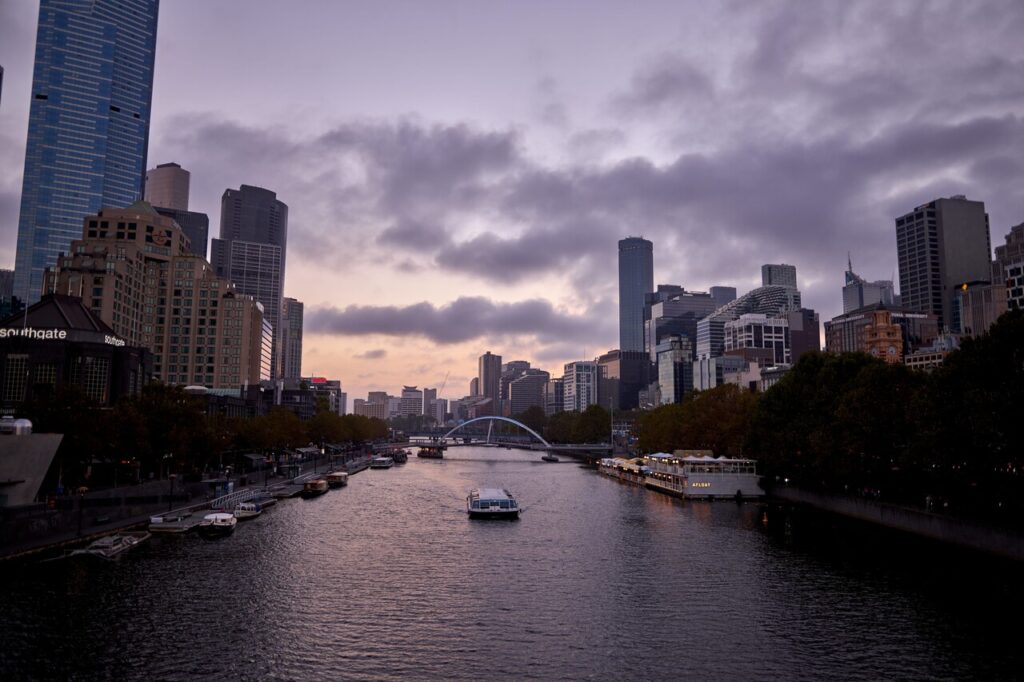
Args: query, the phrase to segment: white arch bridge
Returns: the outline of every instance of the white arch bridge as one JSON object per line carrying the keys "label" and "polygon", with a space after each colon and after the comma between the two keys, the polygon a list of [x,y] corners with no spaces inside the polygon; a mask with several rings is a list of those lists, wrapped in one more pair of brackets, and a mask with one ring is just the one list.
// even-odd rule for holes
{"label": "white arch bridge", "polygon": [[[534,450],[591,451],[610,451],[613,447],[607,443],[559,444],[551,444],[533,429],[519,421],[511,418],[500,416],[480,416],[466,421],[449,430],[445,435],[440,437],[440,442],[449,446],[448,441],[455,433],[472,424],[477,423],[488,422],[487,436],[484,444],[491,444],[494,422],[502,422],[511,424],[527,432],[539,442],[511,442],[503,441],[499,444],[504,446]],[[469,445],[474,443],[465,443]]]}

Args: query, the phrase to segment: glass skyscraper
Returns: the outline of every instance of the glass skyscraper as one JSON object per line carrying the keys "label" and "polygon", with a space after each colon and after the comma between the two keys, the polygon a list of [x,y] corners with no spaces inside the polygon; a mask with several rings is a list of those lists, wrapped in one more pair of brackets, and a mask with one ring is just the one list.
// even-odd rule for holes
{"label": "glass skyscraper", "polygon": [[81,237],[83,219],[105,207],[126,207],[142,196],[149,131],[159,0],[41,0],[40,7],[16,257],[15,294],[30,304],[40,299],[44,268],[55,265],[59,253],[68,251],[71,241]]}
{"label": "glass skyscraper", "polygon": [[643,238],[629,237],[618,241],[619,255],[619,323],[620,351],[644,351],[644,318],[645,296],[654,291],[653,280],[653,243]]}

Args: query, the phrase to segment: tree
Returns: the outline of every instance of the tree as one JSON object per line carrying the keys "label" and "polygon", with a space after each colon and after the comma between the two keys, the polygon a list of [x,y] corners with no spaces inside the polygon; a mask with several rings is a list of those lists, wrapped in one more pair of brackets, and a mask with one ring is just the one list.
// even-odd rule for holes
{"label": "tree", "polygon": [[539,433],[543,433],[548,421],[544,409],[538,406],[531,406],[523,412],[515,417],[520,422]]}

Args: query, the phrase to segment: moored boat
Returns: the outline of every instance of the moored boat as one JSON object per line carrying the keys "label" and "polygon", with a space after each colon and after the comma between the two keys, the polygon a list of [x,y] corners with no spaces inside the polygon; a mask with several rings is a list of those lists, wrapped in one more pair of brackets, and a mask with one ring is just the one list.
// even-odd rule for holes
{"label": "moored boat", "polygon": [[319,496],[327,492],[329,488],[328,481],[323,478],[316,478],[305,482],[300,495],[304,498],[310,498]]}
{"label": "moored boat", "polygon": [[262,514],[263,508],[259,503],[251,502],[240,502],[235,508],[233,514],[237,520],[246,520],[254,518]]}
{"label": "moored boat", "polygon": [[544,461],[549,462],[560,462],[559,458],[555,455],[551,453],[546,453],[540,458]]}
{"label": "moored boat", "polygon": [[96,540],[85,548],[72,551],[69,556],[93,556],[105,559],[115,559],[127,551],[137,546],[152,536],[148,531],[138,531],[136,532],[124,532],[106,536]]}
{"label": "moored boat", "polygon": [[418,458],[443,459],[443,447],[439,446],[420,446],[417,455]]}
{"label": "moored boat", "polygon": [[646,478],[651,470],[649,466],[640,463],[640,457],[629,460],[621,458],[603,458],[598,463],[598,472],[625,482],[642,486],[646,485]]}
{"label": "moored boat", "polygon": [[385,457],[376,457],[371,460],[370,465],[370,469],[384,469],[391,468],[394,464],[394,460],[389,456]]}
{"label": "moored boat", "polygon": [[347,485],[348,479],[348,473],[344,471],[335,471],[327,474],[326,478],[329,488],[339,488]]}
{"label": "moored boat", "polygon": [[489,488],[473,489],[467,497],[467,511],[470,518],[514,519],[519,517],[520,508],[514,497],[507,489]]}
{"label": "moored boat", "polygon": [[710,499],[719,498],[738,499],[763,497],[764,492],[760,485],[755,460],[738,458],[714,458],[710,451],[690,451],[680,450],[671,455],[666,453],[656,453],[643,458],[652,472],[662,474],[668,474],[684,479],[684,496],[688,498],[701,498]]}
{"label": "moored boat", "polygon": [[237,524],[238,520],[232,513],[222,512],[215,512],[217,513],[207,514],[200,523],[198,529],[200,534],[204,537],[210,538],[223,537],[231,534],[234,530]]}
{"label": "moored boat", "polygon": [[408,450],[403,449],[399,449],[391,452],[388,456],[390,456],[395,464],[404,464],[407,462],[409,454]]}

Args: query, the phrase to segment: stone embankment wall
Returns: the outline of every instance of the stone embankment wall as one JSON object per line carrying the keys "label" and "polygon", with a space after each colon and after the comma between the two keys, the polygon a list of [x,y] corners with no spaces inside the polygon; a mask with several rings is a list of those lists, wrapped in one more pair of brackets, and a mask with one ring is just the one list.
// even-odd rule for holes
{"label": "stone embankment wall", "polygon": [[1007,530],[919,510],[884,503],[869,499],[809,491],[787,486],[775,486],[769,492],[771,498],[807,505],[844,516],[915,534],[937,540],[1018,560],[1024,560],[1024,536]]}

